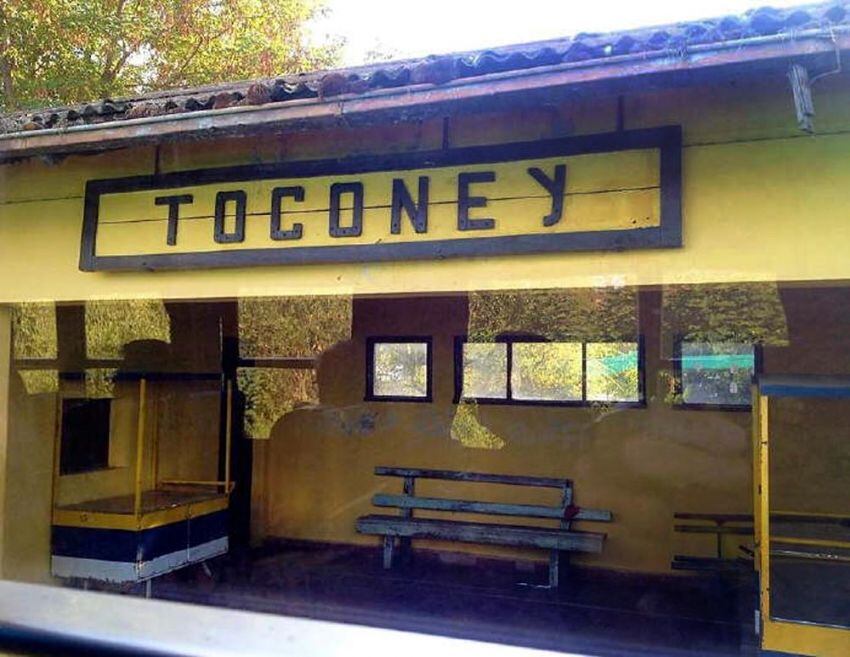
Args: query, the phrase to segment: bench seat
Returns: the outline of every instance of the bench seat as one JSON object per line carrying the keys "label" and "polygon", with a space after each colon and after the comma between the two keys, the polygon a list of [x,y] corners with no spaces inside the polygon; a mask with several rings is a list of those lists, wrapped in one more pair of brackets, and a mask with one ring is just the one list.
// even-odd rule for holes
{"label": "bench seat", "polygon": [[357,531],[361,533],[404,538],[426,538],[475,543],[483,543],[579,552],[600,553],[606,536],[604,533],[586,532],[553,528],[524,526],[437,519],[413,518],[409,519],[386,515],[368,515],[357,519]]}

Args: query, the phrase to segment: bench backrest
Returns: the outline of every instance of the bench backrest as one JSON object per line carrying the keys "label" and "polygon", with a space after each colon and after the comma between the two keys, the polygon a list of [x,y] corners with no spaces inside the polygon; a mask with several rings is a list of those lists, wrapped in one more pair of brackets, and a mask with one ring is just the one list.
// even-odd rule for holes
{"label": "bench backrest", "polygon": [[[573,482],[569,479],[426,469],[377,466],[374,471],[376,475],[404,478],[403,495],[379,493],[372,498],[374,506],[400,509],[403,517],[411,517],[415,509],[449,512],[559,520],[562,527],[569,528],[570,521],[579,520],[612,521],[611,511],[579,508],[573,504]],[[554,488],[561,491],[561,503],[557,506],[506,503],[416,496],[415,491],[415,479],[428,479],[534,487]]]}

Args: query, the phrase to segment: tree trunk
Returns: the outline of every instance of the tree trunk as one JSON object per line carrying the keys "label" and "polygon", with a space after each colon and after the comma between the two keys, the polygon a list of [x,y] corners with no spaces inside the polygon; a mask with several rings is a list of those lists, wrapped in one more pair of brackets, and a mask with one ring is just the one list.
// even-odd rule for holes
{"label": "tree trunk", "polygon": [[0,75],[4,97],[3,102],[4,109],[8,112],[17,108],[17,102],[15,96],[14,83],[12,75],[12,65],[9,57],[10,39],[10,31],[4,7],[0,4],[0,25],[2,28],[2,51],[0,51]]}
{"label": "tree trunk", "polygon": [[3,57],[0,61],[0,77],[2,77],[2,85],[4,97],[3,105],[6,111],[10,111],[16,109],[16,101],[14,91],[14,85],[12,75],[12,68],[7,58]]}

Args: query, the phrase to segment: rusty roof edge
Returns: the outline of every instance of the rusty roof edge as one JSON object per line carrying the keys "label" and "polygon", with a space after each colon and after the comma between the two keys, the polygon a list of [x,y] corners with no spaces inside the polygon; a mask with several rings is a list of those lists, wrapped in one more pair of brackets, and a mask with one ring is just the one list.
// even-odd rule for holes
{"label": "rusty roof edge", "polygon": [[[327,100],[307,99],[289,100],[252,106],[240,106],[137,118],[105,123],[42,129],[31,133],[0,133],[0,158],[26,157],[43,153],[90,151],[101,133],[130,133],[123,137],[114,135],[104,147],[113,148],[126,143],[156,140],[157,136],[170,139],[199,132],[238,134],[240,128],[247,130],[265,125],[338,118],[355,113],[391,110],[393,97],[408,101],[398,103],[399,108],[418,105],[410,100],[417,95],[448,96],[444,98],[428,98],[420,105],[464,99],[451,97],[453,91],[515,80],[548,77],[588,70],[601,69],[614,71],[636,65],[646,65],[643,70],[624,75],[595,76],[594,81],[612,78],[634,77],[677,70],[701,68],[705,66],[721,67],[743,62],[819,54],[833,49],[850,50],[850,25],[722,42],[690,46],[683,51],[669,50],[657,51],[493,73],[475,77],[456,79],[441,85],[426,84],[380,89],[365,93],[340,95]],[[193,123],[191,128],[160,135],[138,134],[147,127],[170,123],[175,125]],[[271,115],[267,121],[260,118],[244,125],[231,121],[229,125],[217,125],[217,119],[225,120],[248,115]],[[565,86],[589,81],[566,78],[542,84],[538,88]],[[733,51],[739,56],[719,62],[705,61],[706,56]],[[766,46],[789,45],[788,52],[771,51],[760,56],[751,54]],[[91,135],[91,140],[78,139],[71,143],[60,143],[64,137]],[[374,101],[385,101],[369,110],[359,106],[368,105]],[[665,67],[656,63],[673,59],[672,65]],[[811,43],[821,46],[813,51],[805,47]],[[702,61],[693,61],[690,56],[702,56]],[[497,93],[509,93],[512,89],[500,89]]]}

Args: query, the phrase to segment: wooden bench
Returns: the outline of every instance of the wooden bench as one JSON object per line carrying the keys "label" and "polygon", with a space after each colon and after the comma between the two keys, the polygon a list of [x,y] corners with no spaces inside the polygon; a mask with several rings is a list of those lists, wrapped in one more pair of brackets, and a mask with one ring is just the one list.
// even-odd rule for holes
{"label": "wooden bench", "polygon": [[[752,553],[749,554],[749,563],[747,557],[729,558],[724,551],[724,535],[753,537],[753,516],[745,514],[726,514],[674,512],[674,531],[680,533],[709,535],[714,536],[715,556],[707,557],[675,554],[670,567],[675,570],[687,570],[703,572],[720,572],[735,571],[746,565],[751,566]],[[746,553],[743,546],[738,547]]]}
{"label": "wooden bench", "polygon": [[[571,524],[576,521],[611,522],[611,511],[581,508],[573,505],[573,486],[571,480],[564,479],[394,467],[375,467],[375,475],[403,478],[403,495],[378,493],[372,499],[373,506],[400,509],[400,515],[367,515],[357,519],[356,528],[359,533],[383,536],[383,566],[387,569],[392,567],[395,544],[399,539],[401,549],[408,551],[412,538],[539,548],[549,550],[549,587],[556,588],[559,581],[560,552],[578,552],[601,553],[605,534],[572,530]],[[561,491],[561,503],[557,506],[505,503],[415,496],[416,479],[432,479],[459,482],[553,488]],[[415,510],[554,520],[558,522],[557,528],[437,518],[414,518]]]}
{"label": "wooden bench", "polygon": [[[841,550],[850,532],[850,516],[836,514],[784,511],[773,511],[770,516],[771,530],[771,556],[816,560],[826,555],[826,559],[850,559],[848,555],[839,552],[829,553],[830,548]],[[737,545],[740,556],[731,557],[724,553],[724,536],[734,535],[747,537],[752,540],[754,536],[754,517],[749,514],[700,513],[685,513],[675,512],[674,517],[674,531],[682,533],[714,535],[716,557],[700,557],[678,554],[673,556],[671,568],[677,570],[688,570],[708,572],[725,572],[738,570],[744,567],[748,570],[753,568],[754,550],[744,545]],[[822,549],[818,555],[807,552],[805,547],[813,538]]]}

